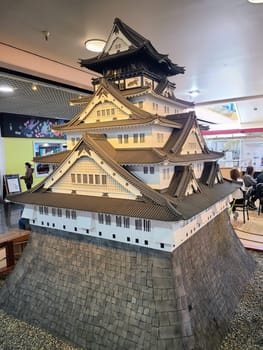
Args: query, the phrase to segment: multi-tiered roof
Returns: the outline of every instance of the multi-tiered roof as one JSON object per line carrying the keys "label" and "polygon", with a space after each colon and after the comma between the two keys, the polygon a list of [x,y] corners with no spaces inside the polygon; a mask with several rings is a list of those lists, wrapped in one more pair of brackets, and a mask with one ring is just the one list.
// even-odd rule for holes
{"label": "multi-tiered roof", "polygon": [[95,213],[105,213],[165,221],[179,221],[197,215],[229,195],[233,190],[231,185],[223,180],[217,162],[223,154],[209,151],[202,135],[194,112],[187,110],[189,103],[176,99],[174,95],[175,85],[169,82],[167,77],[185,72],[183,68],[173,63],[168,57],[157,52],[149,41],[137,33],[117,18],[103,52],[93,59],[81,60],[81,66],[92,69],[104,76],[94,80],[94,95],[75,102],[83,104],[83,111],[66,124],[54,126],[54,129],[67,133],[68,150],[57,154],[34,158],[36,162],[57,164],[56,170],[30,191],[11,197],[16,201],[32,205],[40,205],[85,211]]}

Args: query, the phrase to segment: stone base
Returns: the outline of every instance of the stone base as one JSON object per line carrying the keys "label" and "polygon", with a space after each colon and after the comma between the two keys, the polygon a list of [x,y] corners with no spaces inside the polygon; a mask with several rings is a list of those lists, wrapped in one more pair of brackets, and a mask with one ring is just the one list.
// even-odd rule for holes
{"label": "stone base", "polygon": [[255,262],[241,244],[233,230],[226,211],[195,234],[172,254],[105,240],[43,228],[33,227],[32,236],[19,262],[0,292],[0,307],[16,317],[41,327],[58,336],[86,349],[137,349],[214,350],[218,348],[230,319],[241,297],[243,290],[255,268]]}

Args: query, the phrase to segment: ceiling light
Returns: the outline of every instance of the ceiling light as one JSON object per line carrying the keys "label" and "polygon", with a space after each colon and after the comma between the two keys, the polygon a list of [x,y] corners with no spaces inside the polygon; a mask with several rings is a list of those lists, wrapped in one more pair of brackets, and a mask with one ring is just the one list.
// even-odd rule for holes
{"label": "ceiling light", "polygon": [[196,89],[194,90],[192,90],[187,93],[189,93],[192,98],[193,96],[193,98],[198,96],[200,93],[200,91]]}
{"label": "ceiling light", "polygon": [[248,2],[252,3],[256,3],[254,4],[259,3],[263,3],[263,0],[248,0]]}
{"label": "ceiling light", "polygon": [[32,84],[32,87],[31,87],[33,91],[37,91],[37,89],[38,89],[36,84]]}
{"label": "ceiling light", "polygon": [[105,41],[100,39],[91,39],[86,41],[85,44],[86,49],[93,52],[102,52],[104,48],[105,44]]}
{"label": "ceiling light", "polygon": [[14,90],[14,88],[7,86],[0,86],[0,92],[13,92]]}

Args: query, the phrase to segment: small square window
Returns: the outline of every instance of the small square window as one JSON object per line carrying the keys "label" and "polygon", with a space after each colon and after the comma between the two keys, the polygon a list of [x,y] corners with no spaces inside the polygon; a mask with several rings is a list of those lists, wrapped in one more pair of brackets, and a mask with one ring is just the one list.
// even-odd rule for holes
{"label": "small square window", "polygon": [[112,238],[114,238],[115,240],[116,236],[115,234],[114,234],[112,234]]}
{"label": "small square window", "polygon": [[137,237],[135,240],[136,243],[139,243],[139,239]]}
{"label": "small square window", "polygon": [[145,240],[144,243],[146,245],[148,245],[148,240]]}
{"label": "small square window", "polygon": [[160,243],[160,247],[163,248],[164,248],[164,243]]}
{"label": "small square window", "polygon": [[86,233],[88,234],[89,233],[89,229],[86,229]]}
{"label": "small square window", "polygon": [[127,241],[130,242],[130,237],[127,237]]}
{"label": "small square window", "polygon": [[99,232],[99,236],[102,236],[102,232],[100,230]]}
{"label": "small square window", "polygon": [[67,226],[63,225],[63,229],[66,229],[66,227]]}
{"label": "small square window", "polygon": [[77,231],[77,227],[74,227],[74,231]]}

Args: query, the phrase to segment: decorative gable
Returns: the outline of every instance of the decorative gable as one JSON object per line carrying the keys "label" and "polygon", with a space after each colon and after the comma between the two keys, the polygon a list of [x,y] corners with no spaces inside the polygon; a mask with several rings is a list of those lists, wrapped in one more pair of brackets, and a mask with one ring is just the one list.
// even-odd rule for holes
{"label": "decorative gable", "polygon": [[142,195],[140,191],[133,185],[119,174],[92,150],[88,148],[86,144],[81,141],[75,148],[69,156],[54,172],[47,180],[44,186],[45,189],[55,193],[71,193],[81,195],[100,196],[98,197],[105,196],[115,198],[130,199],[134,200]]}
{"label": "decorative gable", "polygon": [[115,24],[108,40],[106,44],[103,52],[102,55],[108,54],[109,55],[113,55],[117,53],[129,50],[129,49],[132,45],[132,44],[127,38],[119,29],[117,25]]}
{"label": "decorative gable", "polygon": [[180,155],[192,154],[198,154],[203,153],[204,145],[201,138],[199,136],[199,129],[195,127],[193,128],[192,128],[188,136],[187,137],[185,142],[182,147]]}
{"label": "decorative gable", "polygon": [[192,178],[189,182],[188,184],[184,195],[187,196],[188,196],[194,193],[200,192],[200,188],[197,182],[196,178]]}
{"label": "decorative gable", "polygon": [[117,99],[103,87],[97,90],[94,96],[88,105],[79,115],[78,119],[86,124],[91,123],[98,122],[102,121],[103,122],[115,120],[119,120],[128,119],[132,112],[128,107],[121,103],[121,101]]}

